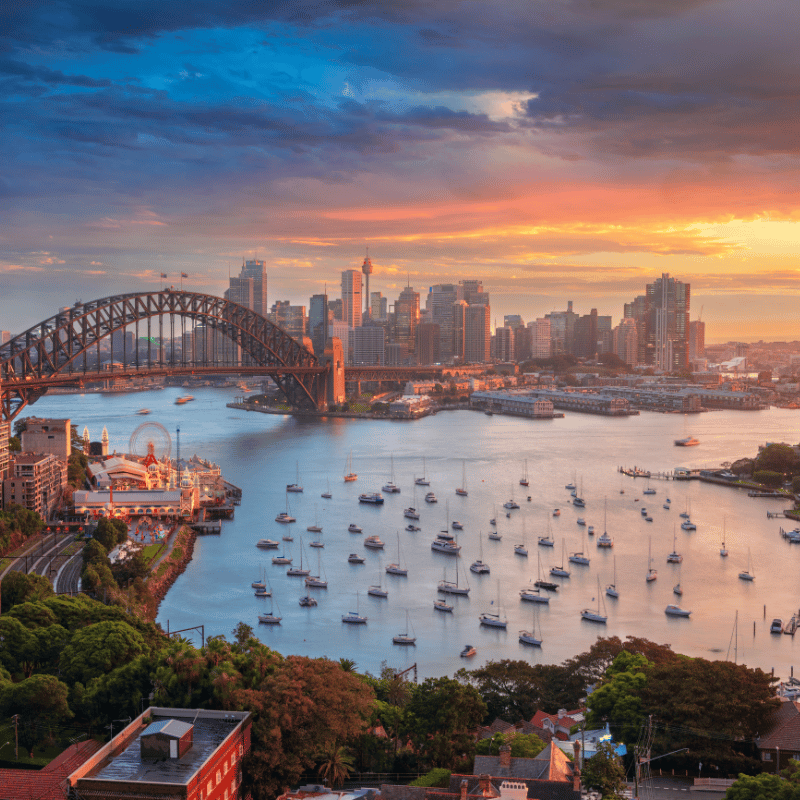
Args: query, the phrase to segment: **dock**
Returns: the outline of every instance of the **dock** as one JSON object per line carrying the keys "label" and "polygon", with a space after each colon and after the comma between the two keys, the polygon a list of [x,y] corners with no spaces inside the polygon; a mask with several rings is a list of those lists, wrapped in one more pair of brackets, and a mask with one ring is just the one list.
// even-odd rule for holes
{"label": "dock", "polygon": [[217,519],[218,520],[200,521],[191,524],[190,527],[199,534],[203,535],[216,534],[216,535],[221,534],[222,526],[221,520]]}

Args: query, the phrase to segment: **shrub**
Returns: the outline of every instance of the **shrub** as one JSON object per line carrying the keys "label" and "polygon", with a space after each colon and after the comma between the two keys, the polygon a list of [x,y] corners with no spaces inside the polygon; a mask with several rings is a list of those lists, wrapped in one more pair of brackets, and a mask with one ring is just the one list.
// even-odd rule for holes
{"label": "shrub", "polygon": [[449,786],[451,771],[443,768],[434,768],[427,773],[421,776],[409,784],[411,786],[444,788]]}
{"label": "shrub", "polygon": [[753,480],[767,486],[781,486],[784,480],[782,473],[765,470],[760,470],[753,473]]}

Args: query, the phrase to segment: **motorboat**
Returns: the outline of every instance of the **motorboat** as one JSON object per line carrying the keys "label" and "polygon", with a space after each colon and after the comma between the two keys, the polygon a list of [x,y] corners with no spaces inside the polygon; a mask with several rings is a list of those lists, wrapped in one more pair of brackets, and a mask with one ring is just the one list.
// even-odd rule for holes
{"label": "motorboat", "polygon": [[490,574],[490,567],[481,560],[477,560],[470,565],[470,571],[476,574]]}
{"label": "motorboat", "polygon": [[512,499],[503,504],[503,507],[510,510],[517,509],[521,508],[520,507],[518,503],[517,503]]}
{"label": "motorboat", "polygon": [[455,530],[463,530],[463,525],[461,522],[457,521],[453,521],[452,524],[452,528]]}
{"label": "motorboat", "polygon": [[665,612],[668,616],[689,617],[692,612],[689,610],[685,610],[674,604],[670,604],[665,607]]}
{"label": "motorboat", "polygon": [[781,634],[783,631],[783,626],[781,618],[774,618],[770,626],[770,634]]}
{"label": "motorboat", "polygon": [[647,516],[647,511],[646,507],[642,506],[640,509],[641,516]]}
{"label": "motorboat", "polygon": [[324,548],[324,544],[323,542],[318,540],[314,540],[309,543],[309,547],[314,548]]}
{"label": "motorboat", "polygon": [[586,522],[584,518],[577,518],[576,523],[577,521],[577,525],[582,526],[586,526]]}
{"label": "motorboat", "polygon": [[433,604],[434,610],[445,612],[453,612],[453,606],[448,604],[442,599],[434,599]]}
{"label": "motorboat", "polygon": [[682,530],[688,531],[692,531],[696,530],[696,526],[691,520],[687,519],[681,525]]}
{"label": "motorboat", "polygon": [[420,526],[415,526],[411,524],[410,524],[406,526],[405,530],[411,532],[417,532],[421,530]]}
{"label": "motorboat", "polygon": [[675,446],[687,447],[696,446],[700,444],[699,440],[691,436],[683,438],[674,440]]}
{"label": "motorboat", "polygon": [[409,507],[404,510],[404,517],[411,519],[418,520],[420,517],[419,512],[413,507]]}
{"label": "motorboat", "polygon": [[135,412],[139,415],[147,415],[151,413],[151,410],[148,408],[142,408]]}
{"label": "motorboat", "polygon": [[501,541],[502,539],[502,534],[496,531],[491,531],[488,533],[488,537],[490,540],[497,541]]}
{"label": "motorboat", "polygon": [[598,548],[608,548],[613,547],[614,542],[613,538],[609,536],[607,532],[603,531],[605,532],[599,536],[596,543]]}
{"label": "motorboat", "polygon": [[461,657],[464,658],[470,657],[476,655],[477,651],[472,645],[465,645],[460,654]]}
{"label": "motorboat", "polygon": [[299,605],[302,607],[316,607],[318,604],[316,599],[308,595],[299,598]]}
{"label": "motorboat", "polygon": [[362,533],[363,529],[359,526],[354,523],[351,523],[348,527],[348,531],[352,533]]}
{"label": "motorboat", "polygon": [[364,546],[371,549],[384,549],[384,543],[377,535],[373,535],[368,537],[364,541]]}
{"label": "motorboat", "polygon": [[438,501],[435,494],[432,492],[428,492],[425,496],[425,502],[430,503],[437,503]]}
{"label": "motorboat", "polygon": [[282,539],[284,541],[291,542],[295,541],[292,535],[288,533],[284,535],[283,534]]}
{"label": "motorboat", "polygon": [[288,512],[279,512],[276,517],[274,521],[285,524],[292,523],[296,522],[296,518],[292,517]]}
{"label": "motorboat", "polygon": [[559,508],[553,509],[552,516],[556,517],[560,516],[560,512],[561,513]]}
{"label": "motorboat", "polygon": [[383,504],[384,500],[383,496],[377,492],[370,493],[366,493],[359,495],[359,503],[378,504]]}
{"label": "motorboat", "polygon": [[260,539],[256,544],[257,547],[264,549],[277,549],[279,546],[279,542],[275,540],[269,539]]}
{"label": "motorboat", "polygon": [[355,564],[362,564],[365,562],[365,558],[355,553],[351,553],[348,557],[348,563]]}
{"label": "motorboat", "polygon": [[454,542],[436,538],[431,544],[431,548],[432,550],[450,555],[457,555],[461,549],[461,546]]}
{"label": "motorboat", "polygon": [[653,518],[649,515],[644,518],[646,522],[653,522]]}
{"label": "motorboat", "polygon": [[587,533],[589,536],[593,536],[594,534],[594,526],[590,525],[587,529]]}
{"label": "motorboat", "polygon": [[645,489],[642,491],[643,495],[654,495],[657,493],[655,489],[649,487]]}

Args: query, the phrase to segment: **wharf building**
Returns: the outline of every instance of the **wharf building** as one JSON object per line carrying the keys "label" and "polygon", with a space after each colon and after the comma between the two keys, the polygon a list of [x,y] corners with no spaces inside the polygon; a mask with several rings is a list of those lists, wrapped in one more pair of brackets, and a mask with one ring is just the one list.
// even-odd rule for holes
{"label": "wharf building", "polygon": [[552,419],[554,415],[554,405],[552,400],[538,397],[525,390],[510,391],[475,391],[470,398],[470,407],[484,410],[490,410],[510,415],[541,419]]}
{"label": "wharf building", "polygon": [[539,399],[549,401],[554,409],[596,414],[607,416],[626,416],[640,413],[631,408],[628,400],[622,397],[616,397],[604,392],[568,391],[541,389],[519,389],[501,392],[473,393],[470,402],[472,407],[489,409],[503,412],[504,407],[511,409],[508,413],[522,413],[515,410],[523,407],[522,398],[531,398],[524,403]]}

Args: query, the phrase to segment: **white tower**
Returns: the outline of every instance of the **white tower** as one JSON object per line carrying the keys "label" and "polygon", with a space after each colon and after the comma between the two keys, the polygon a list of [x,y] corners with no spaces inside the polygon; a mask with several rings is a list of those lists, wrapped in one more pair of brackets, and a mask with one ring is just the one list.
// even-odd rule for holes
{"label": "white tower", "polygon": [[104,456],[108,455],[109,443],[109,435],[106,427],[104,425],[101,439],[102,453],[103,457]]}

